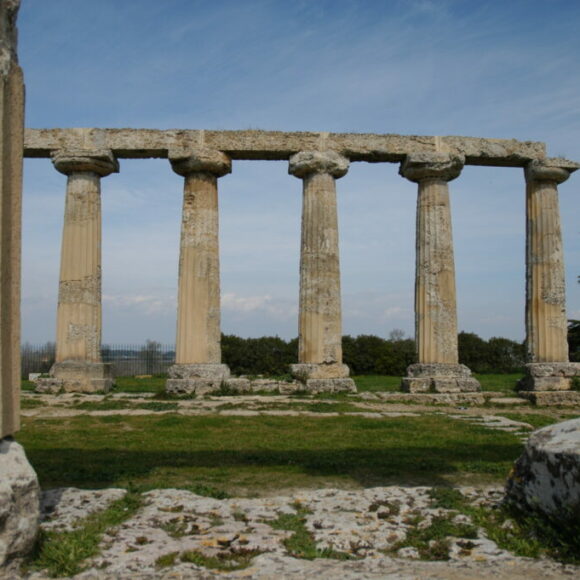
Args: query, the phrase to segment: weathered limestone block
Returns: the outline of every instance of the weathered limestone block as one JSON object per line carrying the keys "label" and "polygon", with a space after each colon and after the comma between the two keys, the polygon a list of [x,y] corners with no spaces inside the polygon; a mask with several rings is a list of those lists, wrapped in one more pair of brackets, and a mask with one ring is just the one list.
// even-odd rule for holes
{"label": "weathered limestone block", "polygon": [[180,248],[176,353],[176,363],[169,373],[172,379],[190,379],[198,377],[215,379],[229,377],[229,370],[226,365],[221,364],[220,293],[218,190],[216,179],[231,172],[231,160],[221,152],[205,148],[170,150],[169,157],[174,171],[185,177]]}
{"label": "weathered limestone block", "polygon": [[191,395],[193,394],[202,396],[208,394],[219,391],[223,382],[223,379],[195,378],[188,379],[168,379],[166,382],[165,391],[168,393],[178,395]]}
{"label": "weathered limestone block", "polygon": [[40,378],[35,381],[35,392],[42,393],[77,392],[92,393],[102,392],[107,393],[111,388],[113,383],[112,364],[110,363],[93,362],[78,360],[66,360],[68,361],[58,362],[53,365],[50,371],[51,377],[47,378]]}
{"label": "weathered limestone block", "polygon": [[16,573],[19,561],[33,548],[37,533],[40,511],[40,490],[36,474],[30,465],[22,447],[11,438],[0,439],[0,577]]}
{"label": "weathered limestone block", "polygon": [[407,377],[402,379],[402,391],[410,393],[453,393],[476,392],[481,390],[481,386],[475,378],[471,376],[471,371],[467,366],[460,364],[439,364],[435,363],[419,364],[410,365],[407,369]]}
{"label": "weathered limestone block", "polygon": [[18,64],[16,20],[20,2],[16,0],[5,0],[0,3],[0,203],[1,208],[0,215],[0,438],[15,433],[19,428],[20,342],[20,284],[21,238],[22,161],[24,131],[24,88],[22,71]]}
{"label": "weathered limestone block", "polygon": [[230,377],[230,371],[228,366],[224,364],[206,363],[196,363],[192,364],[180,364],[172,365],[168,370],[169,379],[191,379],[196,378],[216,380],[222,380]]}
{"label": "weathered limestone block", "polygon": [[314,394],[326,392],[331,393],[339,393],[341,392],[354,393],[358,392],[356,386],[353,380],[348,378],[341,379],[308,379],[303,383],[307,391]]}
{"label": "weathered limestone block", "polygon": [[567,323],[565,297],[565,276],[557,185],[567,180],[574,168],[558,159],[533,160],[525,167],[526,189],[526,325],[526,343],[529,363],[568,362]]}
{"label": "weathered limestone block", "polygon": [[345,176],[349,166],[349,160],[332,151],[303,151],[292,156],[289,162],[289,173],[303,179],[303,198],[300,269],[299,330],[299,364],[290,366],[291,373],[308,387],[320,389],[323,383],[309,383],[310,380],[321,381],[330,389],[330,380],[348,381],[350,390],[355,389],[354,382],[348,378],[348,367],[342,363],[342,342],[340,276],[337,208],[335,179]]}
{"label": "weathered limestone block", "polygon": [[580,407],[580,392],[568,390],[562,390],[558,391],[520,391],[518,396],[529,401],[539,407],[545,406]]}
{"label": "weathered limestone block", "polygon": [[534,509],[559,519],[570,518],[580,518],[580,418],[567,421],[539,429],[533,433],[526,444],[524,452],[515,465],[508,479],[506,490],[507,499],[523,509]]}

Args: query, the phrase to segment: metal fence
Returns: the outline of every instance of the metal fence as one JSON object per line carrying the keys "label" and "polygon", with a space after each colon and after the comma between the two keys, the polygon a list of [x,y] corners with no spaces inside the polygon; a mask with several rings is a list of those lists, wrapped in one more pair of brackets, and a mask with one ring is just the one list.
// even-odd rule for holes
{"label": "metal fence", "polygon": [[[102,362],[112,363],[114,376],[156,375],[166,373],[169,367],[175,362],[175,345],[164,345],[155,341],[148,340],[145,344],[138,345],[122,344],[105,344],[101,346]],[[48,373],[55,360],[55,343],[48,342],[41,345],[33,345],[29,343],[22,345],[21,351],[22,359],[21,366],[23,378],[28,378],[29,373]]]}

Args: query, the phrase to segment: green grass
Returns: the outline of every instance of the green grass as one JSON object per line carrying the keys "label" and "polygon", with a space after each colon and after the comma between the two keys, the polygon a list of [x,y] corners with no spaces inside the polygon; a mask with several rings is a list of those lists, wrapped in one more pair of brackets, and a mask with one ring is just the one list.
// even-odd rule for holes
{"label": "green grass", "polygon": [[517,382],[524,376],[520,373],[512,373],[510,374],[474,374],[475,378],[480,382],[483,391],[490,391],[499,392],[507,394],[515,394],[515,389]]}
{"label": "green grass", "polygon": [[138,490],[167,487],[203,486],[236,495],[257,495],[287,488],[354,487],[397,484],[412,485],[445,485],[449,483],[503,482],[514,461],[521,453],[522,445],[515,434],[496,431],[443,416],[399,417],[380,420],[351,416],[320,418],[259,416],[255,417],[185,416],[167,414],[162,416],[81,416],[62,418],[25,418],[18,439],[26,448],[28,457],[39,476],[42,487],[74,486],[83,488],[128,487]]}
{"label": "green grass", "polygon": [[280,514],[276,520],[268,520],[267,522],[273,529],[290,531],[293,532],[292,536],[284,540],[283,543],[287,550],[289,555],[298,558],[312,560],[316,558],[353,559],[350,554],[327,549],[319,549],[316,545],[313,534],[308,531],[306,527],[306,516],[309,512],[298,504],[294,506],[297,511],[297,514]]}
{"label": "green grass", "polygon": [[[359,392],[372,392],[376,391],[391,392],[400,392],[401,377],[396,376],[374,375],[353,377]],[[517,372],[512,374],[475,374],[474,376],[479,380],[484,391],[492,391],[510,394],[515,393],[515,386],[522,375]]]}
{"label": "green grass", "polygon": [[400,392],[401,377],[397,376],[375,375],[360,375],[352,377],[356,384],[358,392],[372,392],[377,391]]}
{"label": "green grass", "polygon": [[[528,423],[537,429],[543,427],[565,420],[566,418],[560,418],[552,416],[540,414],[534,414],[526,413],[528,414],[508,413],[502,412],[500,415],[512,420]],[[571,418],[573,417],[566,417]]]}
{"label": "green grass", "polygon": [[548,556],[565,563],[580,564],[580,514],[558,514],[558,518],[551,519],[542,514],[529,511],[523,512],[507,504],[503,504],[494,509],[470,505],[467,499],[457,490],[450,488],[437,488],[429,492],[435,507],[458,511],[471,517],[473,524],[484,529],[487,537],[497,543],[499,547],[507,550],[519,556],[533,558]]}
{"label": "green grass", "polygon": [[27,564],[28,568],[39,570],[46,569],[50,577],[69,576],[77,574],[83,570],[83,561],[97,554],[100,541],[103,534],[107,529],[120,524],[134,514],[141,505],[141,498],[135,494],[129,493],[123,498],[113,503],[106,510],[96,513],[81,521],[73,531],[61,532],[48,532],[40,534],[35,553]]}
{"label": "green grass", "polygon": [[156,393],[164,389],[167,378],[165,375],[153,375],[155,376],[145,378],[127,377],[115,377],[115,391],[120,392],[152,392]]}

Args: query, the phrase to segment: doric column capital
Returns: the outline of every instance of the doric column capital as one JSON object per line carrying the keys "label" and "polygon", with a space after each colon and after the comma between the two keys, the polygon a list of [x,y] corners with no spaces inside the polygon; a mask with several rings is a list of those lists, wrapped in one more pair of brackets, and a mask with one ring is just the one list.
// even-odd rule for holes
{"label": "doric column capital", "polygon": [[207,148],[200,148],[193,150],[169,150],[168,157],[171,163],[173,171],[184,177],[192,173],[209,173],[217,177],[221,177],[231,172],[231,159],[221,151]]}
{"label": "doric column capital", "polygon": [[538,159],[530,161],[525,168],[525,175],[526,181],[550,181],[558,184],[562,183],[568,179],[571,173],[577,169],[578,165],[572,162],[566,160],[555,158],[550,158],[546,159]]}
{"label": "doric column capital", "polygon": [[71,149],[67,150],[59,150],[52,153],[51,158],[55,168],[60,172],[67,175],[77,172],[91,172],[103,177],[119,171],[119,164],[111,150],[105,149],[94,150],[76,149]]}
{"label": "doric column capital", "polygon": [[463,155],[438,152],[418,152],[409,154],[400,165],[399,174],[411,181],[416,182],[429,179],[441,180],[448,182],[458,177],[465,163],[465,159]]}
{"label": "doric column capital", "polygon": [[303,178],[313,174],[322,173],[331,175],[336,179],[342,177],[347,173],[349,166],[349,160],[343,156],[333,151],[301,151],[291,156],[289,160],[289,174],[293,175],[299,178]]}

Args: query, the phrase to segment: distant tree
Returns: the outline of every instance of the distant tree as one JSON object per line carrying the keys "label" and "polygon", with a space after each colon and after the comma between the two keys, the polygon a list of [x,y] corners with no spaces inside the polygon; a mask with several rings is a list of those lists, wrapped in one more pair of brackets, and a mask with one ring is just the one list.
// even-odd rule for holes
{"label": "distant tree", "polygon": [[145,345],[140,349],[138,358],[143,362],[145,374],[155,374],[163,371],[162,362],[163,357],[161,347],[162,347],[161,343],[153,340],[147,339]]}
{"label": "distant tree", "polygon": [[458,348],[459,362],[469,367],[472,371],[482,373],[489,372],[493,369],[489,362],[488,345],[486,341],[474,333],[468,333],[463,331],[458,334]]}
{"label": "distant tree", "polygon": [[391,330],[389,334],[389,341],[395,342],[403,339],[405,335],[405,332],[401,329],[396,328],[396,329]]}
{"label": "distant tree", "polygon": [[580,362],[580,320],[568,320],[568,341],[569,349],[570,361],[575,362]]}

